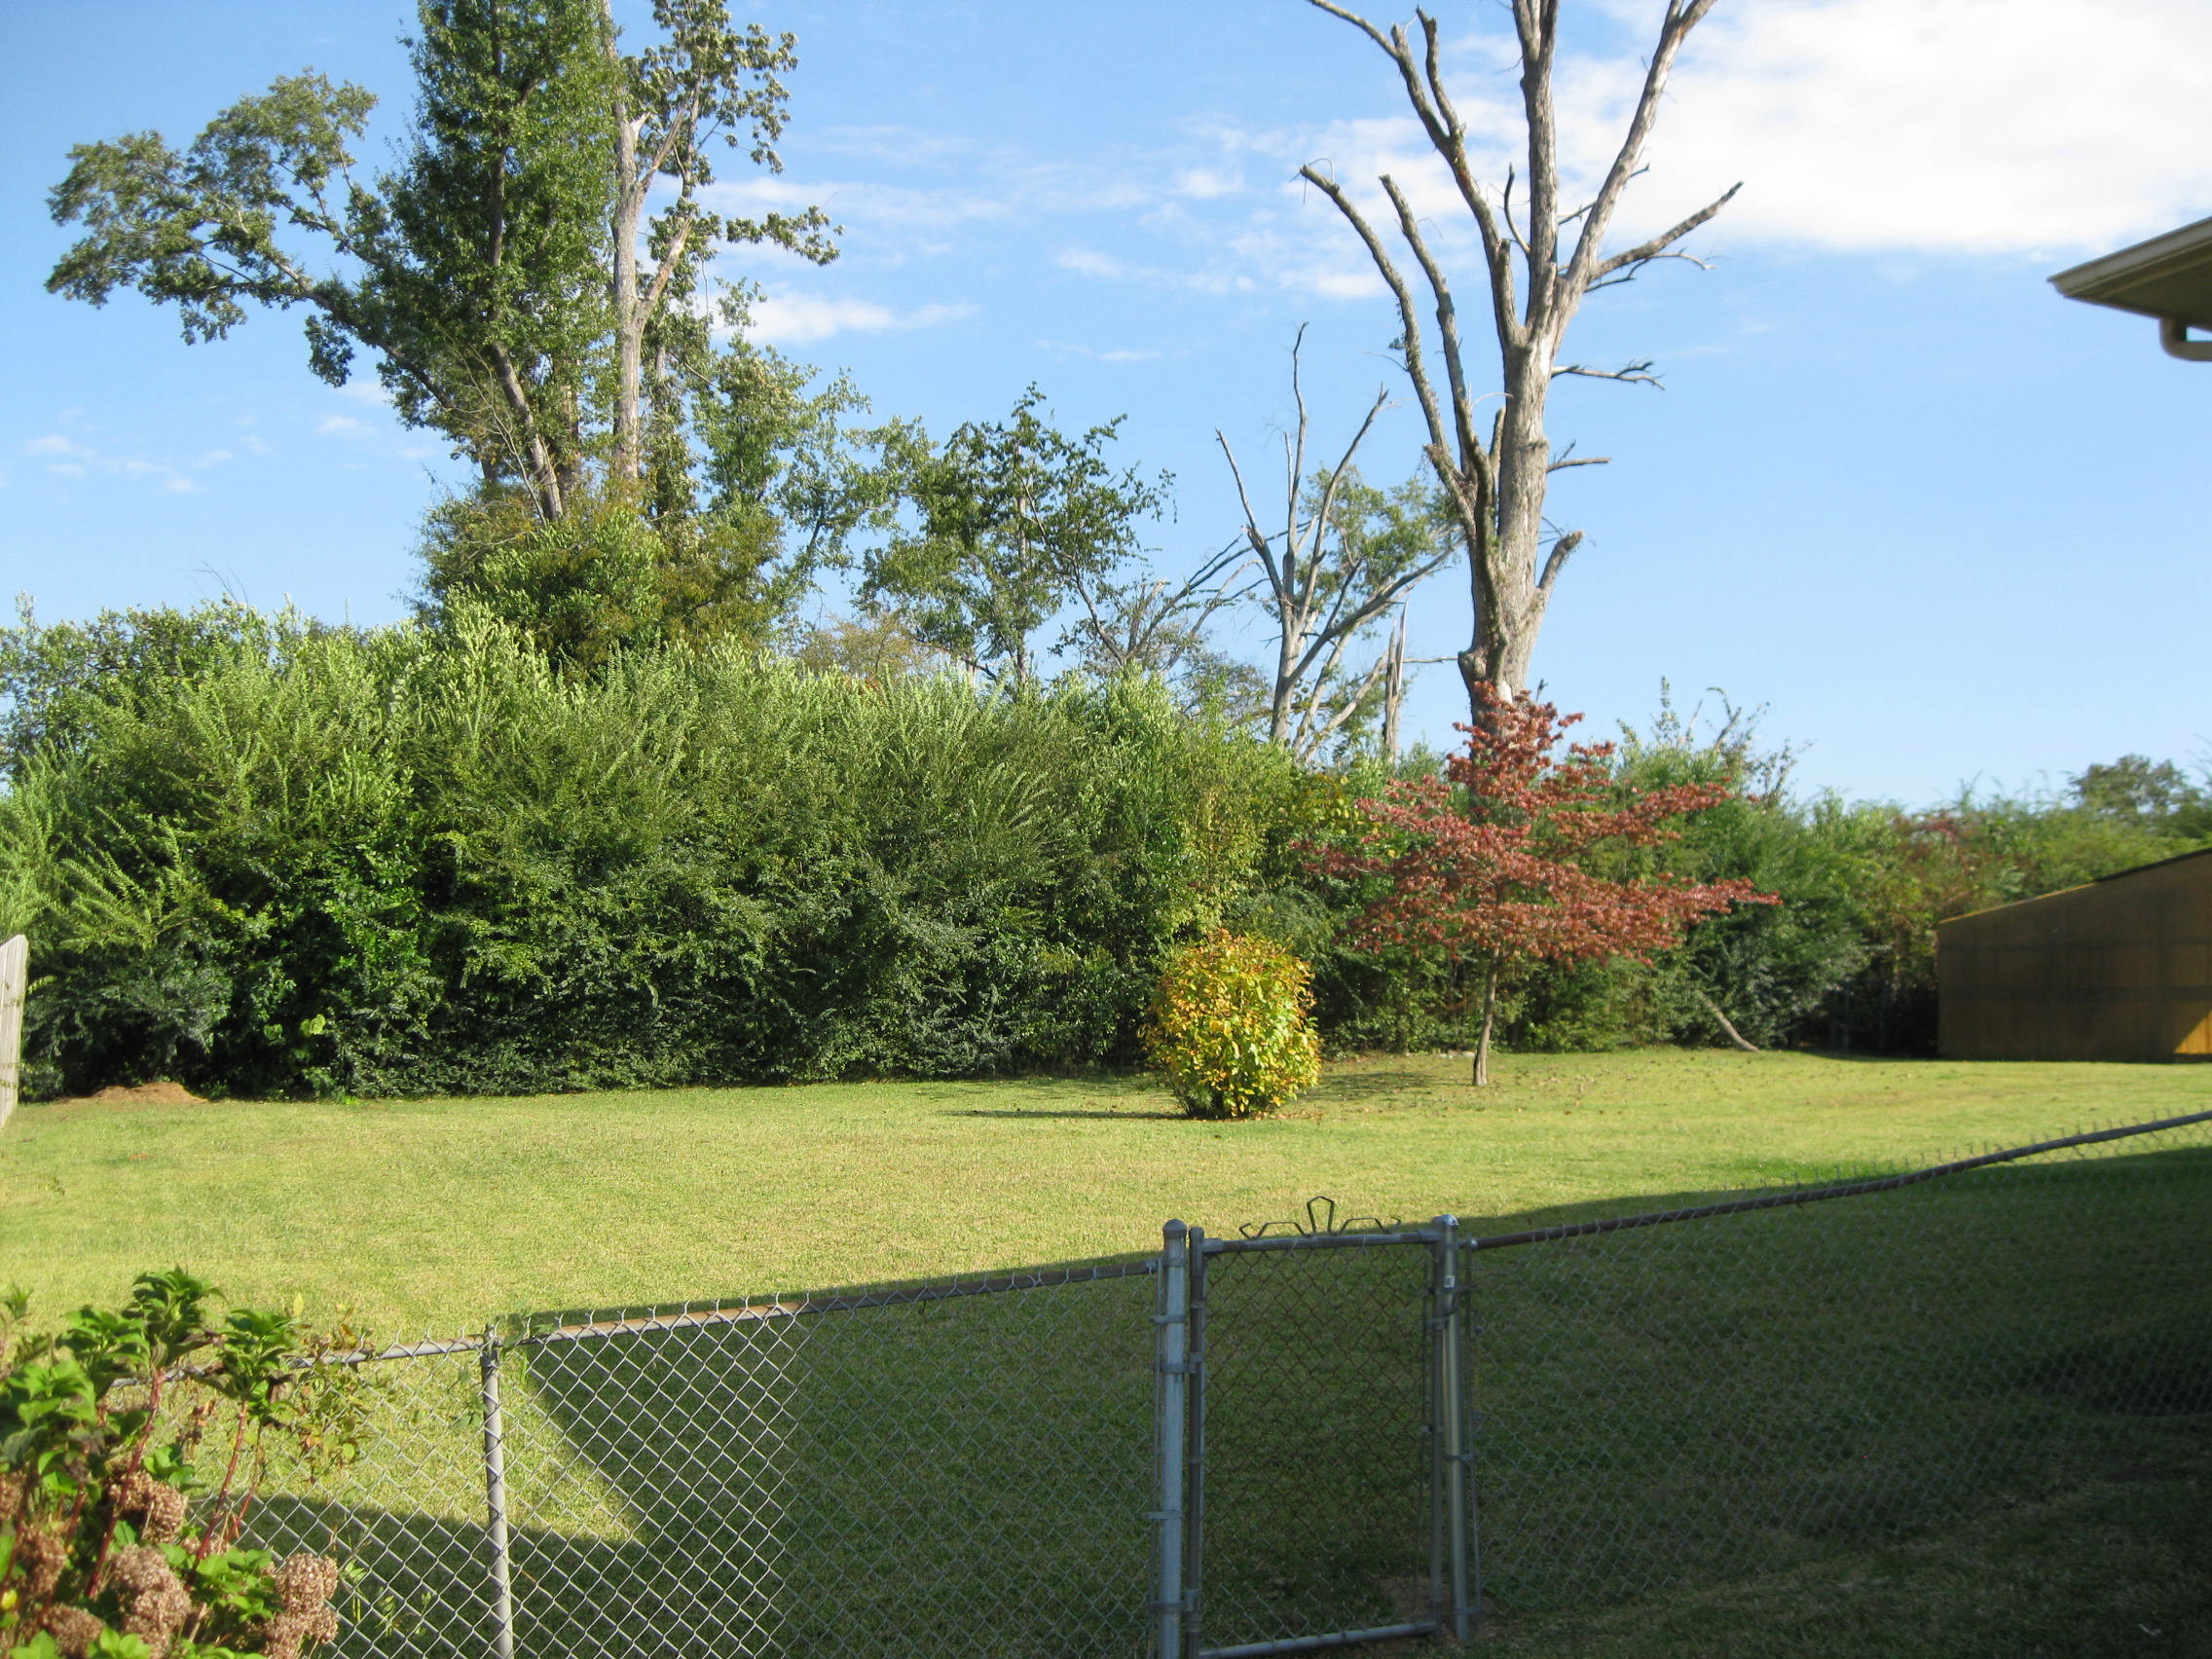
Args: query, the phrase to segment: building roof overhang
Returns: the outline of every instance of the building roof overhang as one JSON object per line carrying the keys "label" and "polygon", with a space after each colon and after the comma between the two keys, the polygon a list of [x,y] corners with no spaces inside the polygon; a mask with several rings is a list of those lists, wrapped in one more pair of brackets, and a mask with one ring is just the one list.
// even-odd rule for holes
{"label": "building roof overhang", "polygon": [[2212,331],[2212,218],[2208,218],[2056,274],[2048,279],[2069,298]]}

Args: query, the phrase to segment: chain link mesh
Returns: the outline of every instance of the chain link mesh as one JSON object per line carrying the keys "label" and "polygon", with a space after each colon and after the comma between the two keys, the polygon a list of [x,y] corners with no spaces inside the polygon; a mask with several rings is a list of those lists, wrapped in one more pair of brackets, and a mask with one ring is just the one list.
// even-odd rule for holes
{"label": "chain link mesh", "polygon": [[[725,1306],[608,1310],[535,1319],[505,1343],[500,1371],[515,1652],[532,1656],[861,1655],[1131,1656],[1144,1651],[1151,1387],[1150,1276],[1115,1266]],[[337,1651],[349,1659],[491,1653],[496,1647],[477,1353],[364,1365],[387,1374],[373,1449],[329,1496],[281,1495],[262,1508],[249,1542],[276,1549],[330,1547],[356,1566]]]}
{"label": "chain link mesh", "polygon": [[1208,1258],[1204,1286],[1205,1405],[1202,1627],[1208,1646],[1235,1645],[1420,1621],[1430,1617],[1430,1460],[1425,1322],[1433,1251],[1421,1240],[1384,1244],[1346,1239],[1282,1250],[1227,1249]]}
{"label": "chain link mesh", "polygon": [[1498,1611],[1596,1604],[1781,1568],[2046,1496],[2094,1475],[2171,1456],[2212,1409],[2212,1303],[2203,1290],[2212,1228],[2212,1136],[2198,1126],[1830,1201],[1469,1253],[1469,1293],[1476,1322],[1477,1485],[1484,1585]]}
{"label": "chain link mesh", "polygon": [[[1473,1362],[1481,1584],[1494,1613],[1590,1605],[1754,1573],[1929,1530],[2176,1455],[2212,1413],[2212,1302],[2201,1288],[2212,1232],[2212,1125],[2200,1124],[1852,1198],[1497,1247],[1499,1228],[1462,1252]],[[504,1329],[499,1367],[513,1653],[533,1659],[685,1655],[1137,1659],[1151,1641],[1156,1262],[1124,1262],[758,1302],[543,1315]],[[1194,1568],[1205,1646],[1280,1641],[1427,1620],[1436,1606],[1439,1513],[1432,1486],[1434,1239],[1214,1240],[1196,1287],[1202,1435],[1193,1440]],[[499,1603],[488,1519],[481,1347],[462,1342],[357,1363],[365,1450],[346,1468],[273,1467],[244,1541],[332,1553],[347,1563],[342,1659],[453,1659],[499,1652]]]}
{"label": "chain link mesh", "polygon": [[353,1366],[364,1421],[359,1458],[333,1476],[276,1455],[240,1542],[284,1555],[299,1549],[335,1556],[343,1565],[337,1654],[397,1659],[476,1659],[494,1647],[492,1555],[487,1542],[480,1356],[476,1344],[426,1345],[438,1350],[371,1359]]}

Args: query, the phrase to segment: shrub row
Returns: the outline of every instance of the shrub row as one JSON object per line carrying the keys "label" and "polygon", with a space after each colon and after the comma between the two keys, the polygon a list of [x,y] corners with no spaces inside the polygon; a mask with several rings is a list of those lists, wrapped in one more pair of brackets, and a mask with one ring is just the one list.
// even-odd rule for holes
{"label": "shrub row", "polygon": [[22,756],[0,814],[0,919],[39,941],[30,1056],[49,1088],[165,1074],[240,1093],[505,1091],[892,1074],[938,1076],[1128,1060],[1161,954],[1251,885],[1296,774],[1266,746],[1185,719],[1156,686],[1069,683],[1035,697],[991,697],[945,679],[874,685],[728,649],[638,654],[587,682],[563,678],[499,631],[436,645],[411,630],[355,635],[291,629],[182,673],[112,677],[105,698],[65,710],[68,731]]}
{"label": "shrub row", "polygon": [[[1221,929],[1273,940],[1310,965],[1315,1024],[1335,1049],[1462,1044],[1465,999],[1447,963],[1355,953],[1339,937],[1360,895],[1308,875],[1301,848],[1363,826],[1356,799],[1381,788],[1381,767],[1309,774],[1249,735],[1182,711],[1157,682],[1070,681],[1015,696],[943,678],[862,679],[734,646],[643,649],[569,675],[495,623],[360,632],[218,606],[1,633],[0,930],[34,937],[28,1085],[45,1092],[164,1076],[237,1094],[495,1092],[889,1075],[945,1076],[1137,1062],[1143,1014],[1170,947]],[[1713,919],[1662,959],[1545,972],[1507,989],[1499,1032],[1507,1047],[1576,1049],[1653,1041],[1718,1042],[1714,1004],[1753,1041],[1913,1051],[1933,1043],[1933,932],[1937,918],[2065,885],[2198,845],[2197,793],[2152,790],[2123,763],[2067,798],[1965,802],[1937,814],[1787,795],[1760,756],[1665,728],[1619,757],[1641,785],[1719,779],[1748,793],[1696,816],[1673,845],[1634,855],[1704,881],[1741,876],[1786,901]]]}

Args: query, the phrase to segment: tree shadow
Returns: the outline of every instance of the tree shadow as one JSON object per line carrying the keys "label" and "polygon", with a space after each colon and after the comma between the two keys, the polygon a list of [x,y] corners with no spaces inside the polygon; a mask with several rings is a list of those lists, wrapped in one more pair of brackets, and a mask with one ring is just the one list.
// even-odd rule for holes
{"label": "tree shadow", "polygon": [[1138,1121],[1187,1121],[1188,1114],[1177,1111],[1146,1110],[1124,1110],[1110,1107],[1085,1110],[1018,1109],[990,1109],[977,1108],[944,1112],[940,1115],[950,1116],[1014,1120]]}
{"label": "tree shadow", "polygon": [[[556,1334],[508,1347],[502,1369],[517,1652],[533,1655],[866,1655],[1134,1659],[1145,1650],[1154,1278],[1134,1275],[807,1312],[804,1300],[745,1309],[538,1321]],[[318,1547],[323,1538],[363,1567],[338,1652],[350,1655],[482,1653],[489,1645],[491,1592],[484,1526],[358,1500],[347,1505],[294,1498],[265,1505],[255,1534],[273,1547]],[[469,1474],[481,1479],[481,1424],[452,1387],[412,1416],[424,1433],[363,1496],[391,1498],[436,1480],[453,1515],[470,1514]]]}

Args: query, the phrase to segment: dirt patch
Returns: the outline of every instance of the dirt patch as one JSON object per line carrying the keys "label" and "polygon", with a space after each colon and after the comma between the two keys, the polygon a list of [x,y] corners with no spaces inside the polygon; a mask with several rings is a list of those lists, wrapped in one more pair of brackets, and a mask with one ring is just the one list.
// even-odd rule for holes
{"label": "dirt patch", "polygon": [[203,1097],[195,1095],[179,1083],[164,1080],[132,1086],[108,1086],[90,1095],[57,1099],[54,1104],[107,1103],[128,1103],[157,1105],[170,1105],[203,1103]]}

